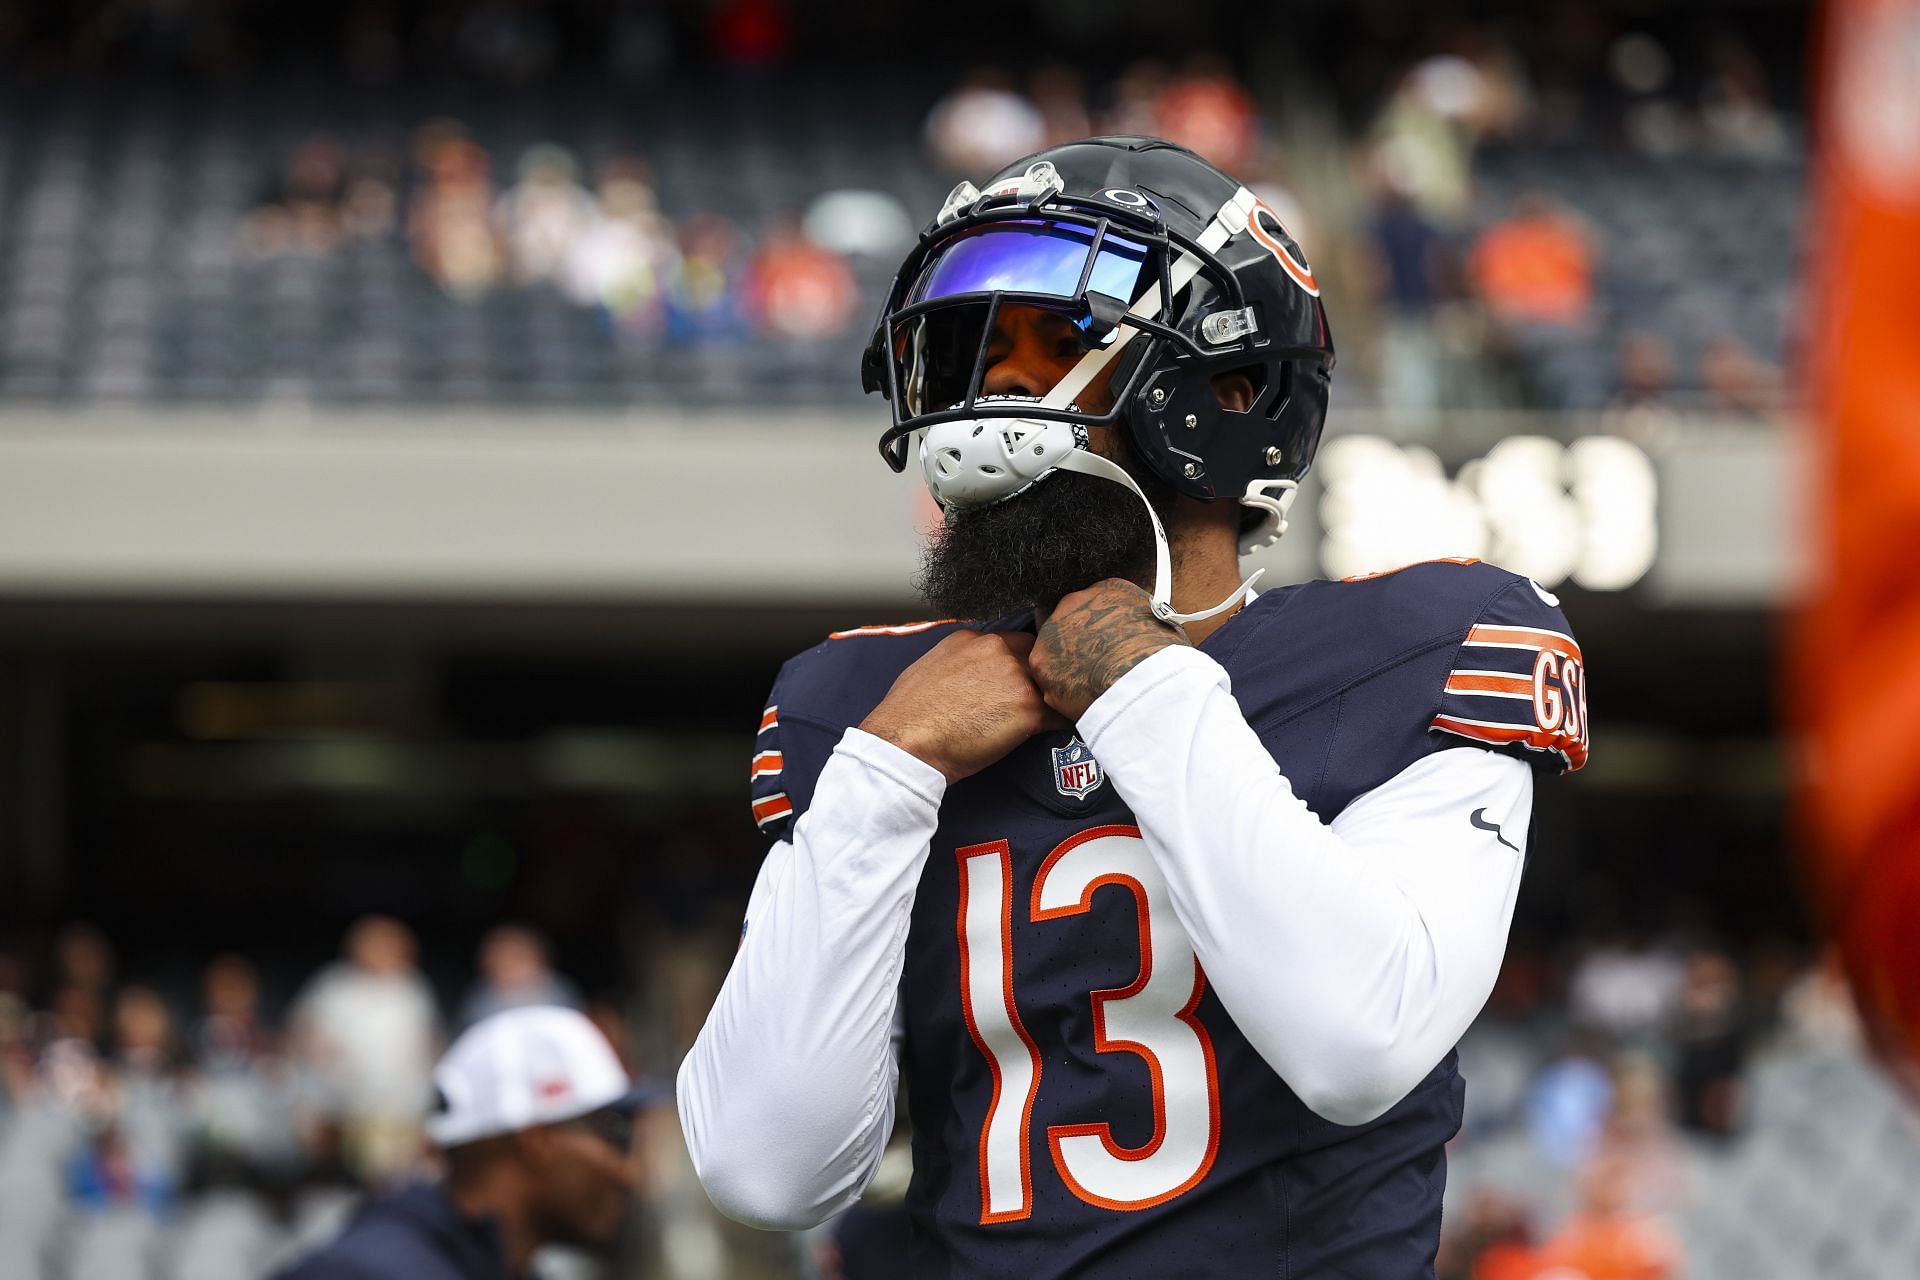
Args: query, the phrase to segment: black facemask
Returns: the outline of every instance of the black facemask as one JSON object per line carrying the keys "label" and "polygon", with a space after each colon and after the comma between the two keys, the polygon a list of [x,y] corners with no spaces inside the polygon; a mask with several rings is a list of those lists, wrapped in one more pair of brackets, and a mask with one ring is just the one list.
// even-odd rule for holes
{"label": "black facemask", "polygon": [[[1037,606],[1051,609],[1062,596],[1107,578],[1124,578],[1150,591],[1154,567],[1154,537],[1141,501],[1124,487],[1107,479],[1057,470],[1018,495],[985,506],[956,512],[929,537],[916,585],[937,615],[986,620]],[[1170,520],[1175,494],[1124,457],[1118,459],[1144,490],[1164,524]]]}

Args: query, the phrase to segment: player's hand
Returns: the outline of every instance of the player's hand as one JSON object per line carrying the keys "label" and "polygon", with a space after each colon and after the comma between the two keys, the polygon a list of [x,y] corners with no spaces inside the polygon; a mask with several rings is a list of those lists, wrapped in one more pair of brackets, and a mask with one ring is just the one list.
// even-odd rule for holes
{"label": "player's hand", "polygon": [[1063,719],[1045,704],[1027,666],[1036,637],[1023,633],[989,633],[956,630],[902,672],[882,701],[858,727],[889,741],[942,772],[951,784],[982,770],[1043,729],[1066,727]]}
{"label": "player's hand", "polygon": [[1065,596],[1039,623],[1037,641],[1028,657],[1030,670],[1048,705],[1071,721],[1078,721],[1095,700],[1136,665],[1165,646],[1191,644],[1181,627],[1161,621],[1152,614],[1150,594],[1125,579],[1111,578]]}

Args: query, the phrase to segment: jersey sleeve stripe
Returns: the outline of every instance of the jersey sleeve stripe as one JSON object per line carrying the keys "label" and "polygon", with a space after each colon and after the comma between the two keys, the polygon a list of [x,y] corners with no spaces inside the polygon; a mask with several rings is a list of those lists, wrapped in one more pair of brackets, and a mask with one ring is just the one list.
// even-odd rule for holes
{"label": "jersey sleeve stripe", "polygon": [[1513,674],[1472,671],[1455,671],[1449,677],[1444,688],[1447,693],[1490,695],[1531,699],[1533,695],[1533,683],[1530,677]]}
{"label": "jersey sleeve stripe", "polygon": [[1589,748],[1566,734],[1441,714],[1434,717],[1431,728],[1492,745],[1517,745],[1558,755],[1572,768],[1577,769],[1585,763]]}
{"label": "jersey sleeve stripe", "polygon": [[782,771],[784,764],[783,754],[778,751],[767,751],[759,753],[753,757],[750,780],[756,780],[763,777],[778,776]]}
{"label": "jersey sleeve stripe", "polygon": [[1464,643],[1469,646],[1478,647],[1546,649],[1580,660],[1582,656],[1579,646],[1570,636],[1551,630],[1479,623],[1471,628]]}
{"label": "jersey sleeve stripe", "polygon": [[896,625],[870,625],[829,633],[829,639],[835,640],[868,636],[901,636],[917,634],[941,626],[949,624],[960,620],[951,618]]}
{"label": "jersey sleeve stripe", "polygon": [[757,824],[763,828],[772,822],[790,815],[793,811],[793,807],[786,793],[776,793],[754,802],[752,806],[753,815]]}
{"label": "jersey sleeve stripe", "polygon": [[777,705],[767,707],[763,713],[760,723],[758,732],[762,734],[778,726]]}

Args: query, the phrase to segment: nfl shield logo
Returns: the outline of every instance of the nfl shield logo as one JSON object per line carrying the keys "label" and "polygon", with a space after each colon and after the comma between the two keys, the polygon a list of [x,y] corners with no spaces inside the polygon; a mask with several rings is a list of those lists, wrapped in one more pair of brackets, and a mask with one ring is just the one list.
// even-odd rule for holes
{"label": "nfl shield logo", "polygon": [[1063,795],[1081,799],[1102,785],[1104,777],[1099,764],[1085,743],[1076,738],[1066,746],[1051,748],[1056,788]]}

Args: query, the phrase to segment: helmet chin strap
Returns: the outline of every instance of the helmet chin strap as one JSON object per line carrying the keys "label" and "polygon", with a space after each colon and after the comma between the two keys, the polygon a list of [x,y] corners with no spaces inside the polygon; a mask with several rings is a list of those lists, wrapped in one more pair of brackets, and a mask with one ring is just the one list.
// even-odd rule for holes
{"label": "helmet chin strap", "polygon": [[1157,512],[1132,476],[1110,459],[1084,448],[1076,448],[1063,454],[1055,465],[1060,469],[1103,478],[1123,485],[1140,498],[1152,527],[1155,544],[1155,572],[1151,606],[1154,616],[1164,622],[1181,625],[1214,617],[1242,603],[1247,592],[1265,571],[1257,570],[1228,596],[1213,607],[1194,613],[1182,613],[1173,609],[1171,602],[1172,578],[1169,542]]}
{"label": "helmet chin strap", "polygon": [[[1229,596],[1209,609],[1185,615],[1172,609],[1172,576],[1169,543],[1159,516],[1133,477],[1113,461],[1084,447],[1065,451],[1054,466],[1122,484],[1139,497],[1147,512],[1155,540],[1155,576],[1152,597],[1152,614],[1163,621],[1177,626],[1214,617],[1238,606],[1265,570],[1256,570]],[[1044,408],[1063,409],[1073,403],[1078,395],[1141,331],[1122,322],[1110,342],[1087,353],[1039,402]],[[1220,209],[1197,241],[1208,253],[1216,253],[1233,235],[1245,230],[1257,197],[1243,186]],[[1177,296],[1201,269],[1201,260],[1184,251],[1169,269],[1170,296]],[[1156,281],[1129,307],[1129,314],[1146,315],[1160,308],[1160,284]]]}

